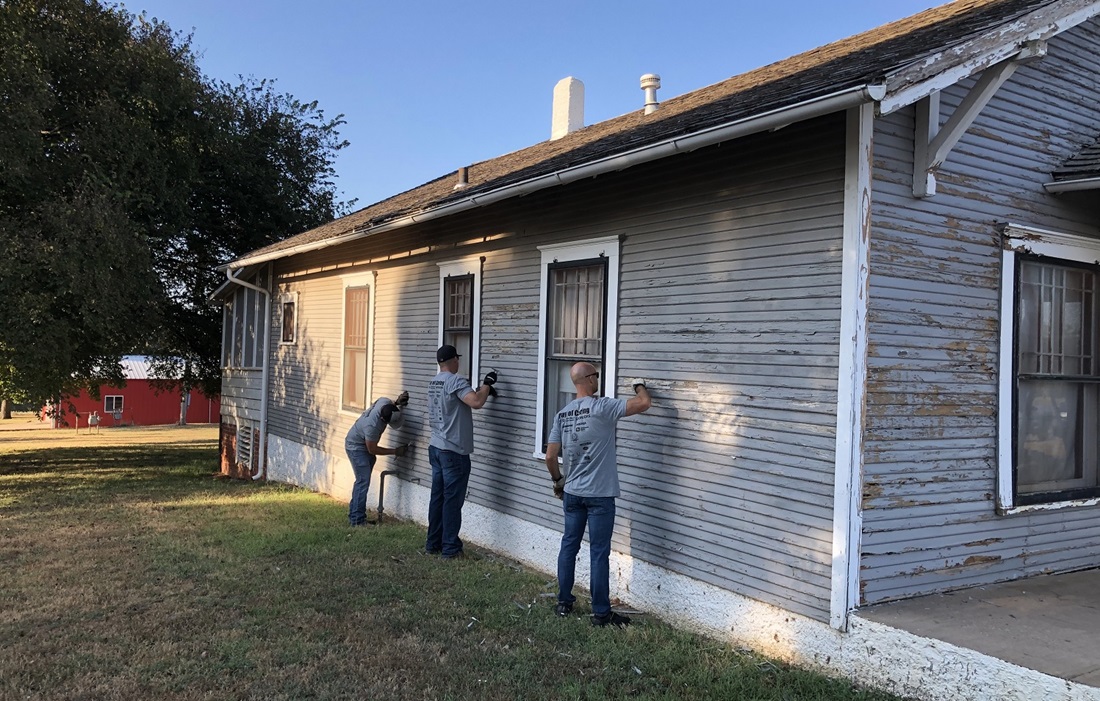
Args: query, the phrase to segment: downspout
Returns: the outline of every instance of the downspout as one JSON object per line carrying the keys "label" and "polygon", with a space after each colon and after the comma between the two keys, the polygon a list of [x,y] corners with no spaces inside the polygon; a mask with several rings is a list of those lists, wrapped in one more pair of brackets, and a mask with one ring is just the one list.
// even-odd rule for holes
{"label": "downspout", "polygon": [[[271,312],[271,291],[239,279],[233,275],[230,269],[226,267],[226,275],[229,282],[261,293],[264,297],[264,312],[265,324],[263,338],[263,362],[261,372],[262,391],[261,396],[260,421],[260,451],[259,468],[256,475],[251,475],[254,481],[266,472],[267,444],[267,417],[268,401],[269,349]],[[269,285],[271,280],[271,263],[267,264]]]}

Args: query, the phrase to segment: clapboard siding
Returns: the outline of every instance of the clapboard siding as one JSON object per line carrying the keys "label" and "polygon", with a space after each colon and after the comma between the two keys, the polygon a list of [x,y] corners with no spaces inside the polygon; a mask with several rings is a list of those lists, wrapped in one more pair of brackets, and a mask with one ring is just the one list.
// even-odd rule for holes
{"label": "clapboard siding", "polygon": [[[1014,578],[1024,575],[1096,565],[1100,558],[1100,520],[1094,507],[1002,516],[995,514],[1001,256],[1000,227],[1007,222],[1096,237],[1099,211],[1095,195],[1058,197],[1046,194],[1040,186],[1060,163],[1100,134],[1100,109],[1095,98],[1100,87],[1100,23],[1094,20],[1052,40],[1047,58],[1018,70],[947,158],[936,196],[922,201],[912,197],[913,109],[904,110],[875,122],[867,401],[863,498],[862,601],[868,603]],[[946,119],[964,95],[972,80],[944,92],[941,111]]]}
{"label": "clapboard siding", "polygon": [[262,374],[260,370],[225,368],[222,372],[220,415],[250,421],[258,421],[261,413],[262,387]]}
{"label": "clapboard siding", "polygon": [[426,384],[434,373],[439,319],[439,262],[482,256],[480,371],[497,370],[499,396],[475,413],[475,453],[469,500],[536,523],[561,524],[561,514],[535,446],[541,260],[538,246],[618,235],[620,243],[617,393],[629,393],[628,377],[649,378],[656,402],[650,413],[620,422],[618,452],[623,493],[614,547],[689,576],[824,620],[830,599],[844,147],[843,118],[839,115],[571,185],[277,262],[277,290],[299,292],[299,343],[274,347],[270,432],[338,456],[353,415],[339,410],[342,276],[375,273],[372,396],[411,392],[406,425],[382,441],[412,441],[417,447],[404,459],[382,458],[381,467],[398,467],[400,478],[430,484],[425,416]]}

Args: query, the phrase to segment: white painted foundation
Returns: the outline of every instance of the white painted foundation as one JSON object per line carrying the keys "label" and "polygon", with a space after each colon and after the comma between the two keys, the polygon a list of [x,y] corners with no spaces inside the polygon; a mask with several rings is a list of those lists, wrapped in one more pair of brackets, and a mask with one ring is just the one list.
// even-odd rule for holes
{"label": "white painted foundation", "polygon": [[[632,606],[654,614],[669,623],[737,646],[745,646],[772,658],[901,695],[932,701],[1100,701],[1100,688],[1073,683],[941,641],[925,638],[852,615],[846,634],[828,625],[646,563],[623,553],[611,553],[611,594]],[[549,575],[554,574],[561,532],[467,502],[463,514],[462,539],[502,554]],[[268,479],[290,483],[346,500],[351,496],[351,467],[347,460],[274,436],[269,436]],[[385,506],[387,512],[419,523],[425,523],[430,487],[390,477],[386,483]],[[577,559],[577,584],[586,583],[589,574],[586,544]],[[378,476],[385,465],[380,461],[368,497],[368,506],[376,506]]]}

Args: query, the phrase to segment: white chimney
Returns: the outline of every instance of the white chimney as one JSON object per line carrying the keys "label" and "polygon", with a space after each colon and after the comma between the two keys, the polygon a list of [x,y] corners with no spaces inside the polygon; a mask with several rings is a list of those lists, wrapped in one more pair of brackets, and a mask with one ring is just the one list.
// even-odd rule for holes
{"label": "white chimney", "polygon": [[553,95],[552,127],[551,140],[555,140],[563,137],[567,134],[584,127],[584,86],[581,81],[572,77],[566,77],[559,81],[554,88]]}
{"label": "white chimney", "polygon": [[657,110],[659,104],[656,97],[656,92],[660,87],[660,76],[655,74],[646,74],[640,77],[641,89],[645,91],[645,97],[644,114],[651,114]]}

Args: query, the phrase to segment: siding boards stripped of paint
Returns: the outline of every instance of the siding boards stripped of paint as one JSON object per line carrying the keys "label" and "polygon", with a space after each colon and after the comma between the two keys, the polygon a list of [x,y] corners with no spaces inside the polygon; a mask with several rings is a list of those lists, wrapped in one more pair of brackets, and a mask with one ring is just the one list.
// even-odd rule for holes
{"label": "siding boards stripped of paint", "polygon": [[[1000,258],[999,226],[1009,221],[1045,229],[1094,236],[1097,207],[1081,198],[1048,196],[1041,187],[1057,166],[1100,133],[1100,108],[1096,101],[1100,68],[1100,23],[1095,19],[1052,40],[1047,58],[1017,70],[950,155],[939,178],[939,194],[925,201],[912,198],[913,110],[904,110],[876,123],[869,305],[869,341],[861,573],[864,604],[1093,564],[1100,553],[1100,524],[1095,507],[999,516],[995,514]],[[948,117],[972,81],[944,92],[942,114]]]}

